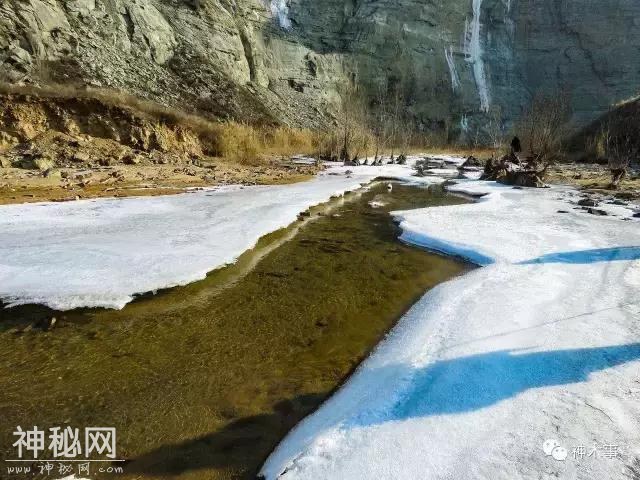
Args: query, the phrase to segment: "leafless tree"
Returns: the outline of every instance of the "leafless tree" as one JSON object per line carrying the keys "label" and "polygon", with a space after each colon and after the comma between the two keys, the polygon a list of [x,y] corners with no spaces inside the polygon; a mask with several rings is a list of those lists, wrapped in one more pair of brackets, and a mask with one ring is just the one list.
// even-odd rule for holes
{"label": "leafless tree", "polygon": [[637,108],[633,108],[633,104],[617,106],[607,114],[598,131],[591,140],[591,146],[597,156],[606,159],[612,176],[610,188],[618,188],[620,183],[626,175],[630,164],[637,160],[640,153],[640,115]]}
{"label": "leafless tree", "polygon": [[540,164],[547,165],[562,155],[562,142],[567,133],[570,114],[569,95],[562,93],[555,95],[539,94],[534,97],[528,109],[523,113],[517,129],[523,142],[523,146],[527,149],[529,154]]}
{"label": "leafless tree", "polygon": [[505,138],[505,128],[503,115],[501,106],[493,105],[490,109],[487,116],[486,132],[488,139],[488,143],[495,151],[503,150]]}
{"label": "leafless tree", "polygon": [[369,123],[373,138],[375,147],[375,151],[373,161],[376,162],[382,157],[382,152],[384,151],[388,141],[388,129],[387,129],[389,113],[389,104],[387,94],[387,85],[384,81],[383,83],[378,84],[374,103],[369,110]]}
{"label": "leafless tree", "polygon": [[401,27],[389,41],[395,50],[394,59],[389,68],[386,91],[388,108],[387,113],[387,135],[391,149],[391,160],[394,161],[397,148],[403,149],[402,145],[406,139],[406,130],[413,130],[413,125],[409,123],[408,106],[410,101],[409,92],[415,90],[415,82],[414,63],[409,52],[405,37],[406,33]]}
{"label": "leafless tree", "polygon": [[397,141],[399,154],[396,160],[399,163],[405,163],[409,153],[409,149],[413,143],[415,135],[414,129],[412,128],[413,122],[408,112],[405,107],[404,113],[401,118],[401,127],[397,135]]}
{"label": "leafless tree", "polygon": [[608,124],[603,130],[603,134],[602,138],[604,143],[605,153],[612,176],[610,187],[616,189],[627,174],[627,170],[633,157],[638,154],[635,144],[636,139],[629,128],[620,131],[614,132]]}
{"label": "leafless tree", "polygon": [[388,127],[391,146],[391,161],[394,162],[395,149],[398,144],[398,130],[399,128],[403,105],[403,97],[401,89],[402,87],[400,81],[393,84],[390,100],[391,104],[390,114],[388,120]]}
{"label": "leafless tree", "polygon": [[341,141],[342,143],[339,157],[341,161],[350,162],[353,160],[357,160],[357,156],[353,157],[353,149],[356,145],[356,138],[362,131],[362,126],[366,118],[366,110],[363,98],[354,78],[339,88],[339,92],[341,100]]}

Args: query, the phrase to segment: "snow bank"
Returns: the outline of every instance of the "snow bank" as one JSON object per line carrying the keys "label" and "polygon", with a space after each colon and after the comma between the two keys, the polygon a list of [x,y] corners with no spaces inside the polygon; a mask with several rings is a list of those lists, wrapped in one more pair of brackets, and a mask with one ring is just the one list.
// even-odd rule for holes
{"label": "snow bank", "polygon": [[[637,373],[640,366],[640,224],[636,221],[594,216],[572,208],[577,193],[570,189],[519,190],[484,182],[469,182],[451,188],[474,195],[485,194],[478,203],[398,212],[405,241],[468,258],[486,266],[429,291],[406,315],[349,380],[332,398],[291,432],[267,461],[262,471],[267,479],[467,479],[507,480],[553,478],[582,480],[624,478],[625,469],[640,452],[640,386]],[[598,447],[590,457],[581,456],[582,447],[588,452]]]}
{"label": "snow bank", "polygon": [[[457,167],[463,163],[466,159],[459,156],[451,155],[421,155],[419,156],[408,156],[406,165],[388,164],[380,166],[366,166],[364,165],[356,167],[343,166],[342,162],[327,163],[333,167],[329,170],[329,174],[347,173],[393,179],[404,182],[411,183],[423,183],[430,184],[443,181],[443,176],[456,176],[459,174]],[[450,166],[450,168],[433,169],[428,171],[431,176],[423,177],[414,177],[414,167],[416,162],[425,158],[441,161]],[[389,158],[385,157],[382,162],[389,162]]]}
{"label": "snow bank", "polygon": [[[229,187],[170,196],[0,206],[0,300],[11,305],[39,303],[61,311],[81,307],[121,308],[137,294],[184,284],[203,279],[209,271],[232,262],[246,250],[252,248],[260,237],[292,223],[299,213],[314,205],[327,201],[332,196],[356,189],[380,175],[410,180],[412,171],[408,166],[393,165],[380,167],[355,167],[348,176],[346,167],[334,167],[308,182],[283,186]],[[419,181],[432,182],[442,180],[431,178]]]}

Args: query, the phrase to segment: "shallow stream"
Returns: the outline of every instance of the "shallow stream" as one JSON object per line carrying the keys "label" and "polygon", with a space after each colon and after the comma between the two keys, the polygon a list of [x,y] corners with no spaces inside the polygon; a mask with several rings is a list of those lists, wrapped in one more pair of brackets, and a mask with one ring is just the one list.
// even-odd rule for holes
{"label": "shallow stream", "polygon": [[[61,427],[113,426],[117,428],[117,456],[130,461],[114,465],[124,467],[124,475],[100,474],[95,463],[90,478],[252,478],[284,434],[332,393],[402,315],[426,290],[471,268],[464,263],[404,245],[397,240],[399,232],[388,211],[460,203],[462,199],[445,194],[437,187],[428,188],[394,184],[392,193],[380,182],[363,191],[312,210],[311,216],[265,238],[235,264],[213,272],[204,281],[141,297],[120,311],[88,310],[60,313],[30,306],[0,311],[0,460],[16,457],[12,434],[16,426]],[[52,315],[57,319],[54,329],[45,328]]]}

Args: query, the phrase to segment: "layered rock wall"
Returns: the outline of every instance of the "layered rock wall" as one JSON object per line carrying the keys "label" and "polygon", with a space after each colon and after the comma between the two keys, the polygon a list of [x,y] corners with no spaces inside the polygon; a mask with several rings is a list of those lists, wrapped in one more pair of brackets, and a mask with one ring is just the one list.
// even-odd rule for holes
{"label": "layered rock wall", "polygon": [[501,118],[508,127],[537,92],[566,95],[571,99],[576,125],[589,122],[616,102],[637,95],[640,78],[640,3],[636,0],[65,0],[8,0],[0,3],[0,75],[6,81],[50,81],[114,87],[168,104],[242,120],[315,127],[334,124],[339,104],[338,85],[354,79],[371,103],[388,85],[401,84],[405,92],[406,106],[418,130],[443,132],[450,139],[473,135],[473,130],[484,123],[487,115]]}

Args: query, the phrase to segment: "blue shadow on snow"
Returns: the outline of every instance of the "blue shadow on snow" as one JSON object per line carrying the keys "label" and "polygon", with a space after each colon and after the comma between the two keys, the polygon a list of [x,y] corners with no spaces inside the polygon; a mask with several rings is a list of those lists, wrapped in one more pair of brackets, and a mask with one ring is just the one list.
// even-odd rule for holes
{"label": "blue shadow on snow", "polygon": [[567,252],[554,253],[541,256],[537,258],[518,263],[521,265],[551,263],[582,264],[587,264],[601,262],[636,260],[640,259],[640,247],[629,246],[627,247],[619,247]]}
{"label": "blue shadow on snow", "polygon": [[588,380],[590,374],[635,360],[640,359],[640,342],[627,345],[527,353],[515,353],[511,351],[499,351],[439,361],[422,370],[416,370],[413,374],[411,385],[389,414],[377,415],[362,414],[352,423],[361,426],[419,417],[465,413],[488,407],[530,389],[571,384]]}

